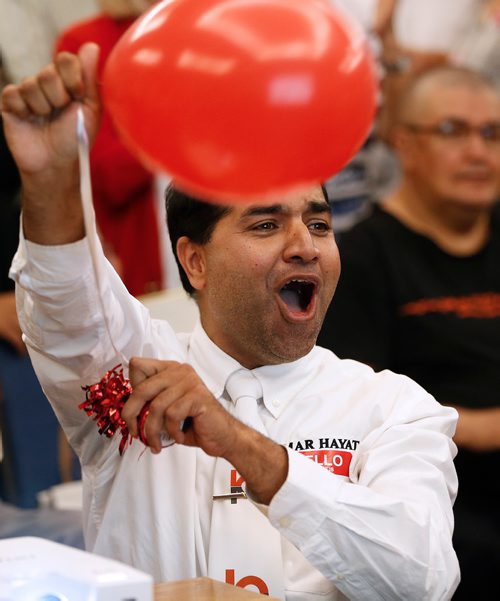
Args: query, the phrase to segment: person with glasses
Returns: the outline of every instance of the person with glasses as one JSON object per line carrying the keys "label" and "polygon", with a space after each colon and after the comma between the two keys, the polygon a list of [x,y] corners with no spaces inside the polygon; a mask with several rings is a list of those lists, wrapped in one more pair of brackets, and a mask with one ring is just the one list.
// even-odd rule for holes
{"label": "person with glasses", "polygon": [[388,369],[407,375],[418,382],[445,405],[454,406],[460,414],[454,440],[459,448],[456,464],[459,480],[459,493],[455,508],[454,544],[461,564],[462,580],[454,599],[497,598],[500,590],[497,574],[500,567],[500,481],[497,476],[500,469],[500,212],[498,203],[500,176],[500,96],[492,83],[476,72],[454,66],[444,66],[422,73],[411,84],[400,102],[394,140],[402,171],[400,186],[369,217],[344,235],[341,247],[342,275],[317,343],[335,350],[338,355],[363,361],[378,371]]}

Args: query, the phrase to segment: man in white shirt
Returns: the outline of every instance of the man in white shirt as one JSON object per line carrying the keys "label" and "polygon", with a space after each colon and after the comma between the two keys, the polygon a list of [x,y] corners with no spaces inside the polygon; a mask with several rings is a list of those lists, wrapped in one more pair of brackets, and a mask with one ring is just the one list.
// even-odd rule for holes
{"label": "man in white shirt", "polygon": [[[26,342],[42,385],[83,465],[85,539],[88,549],[125,561],[163,580],[208,576],[292,601],[318,599],[449,599],[458,583],[458,566],[451,542],[453,525],[452,506],[458,484],[453,464],[456,412],[441,406],[412,380],[387,372],[376,374],[363,364],[342,360],[314,343],[340,273],[339,257],[332,232],[330,210],[319,185],[270,206],[259,202],[231,207],[206,204],[170,189],[168,203],[170,231],[185,287],[195,295],[201,319],[191,335],[177,336],[167,323],[152,320],[143,306],[129,295],[83,224],[79,186],[75,117],[78,104],[83,108],[90,139],[95,135],[100,111],[95,72],[97,49],[88,43],[77,56],[63,54],[36,78],[4,90],[3,107],[7,138],[22,175],[24,192],[23,235],[11,272],[18,286],[18,310]],[[134,390],[122,413],[130,432],[138,434],[137,417],[146,403],[151,403],[143,431],[151,453],[136,439],[120,457],[117,438],[105,439],[78,406],[82,401],[82,386],[94,382],[122,358],[130,358],[129,373]],[[97,289],[89,245],[105,278]],[[162,430],[178,443],[162,450]],[[256,389],[250,404],[244,405],[246,383]]]}

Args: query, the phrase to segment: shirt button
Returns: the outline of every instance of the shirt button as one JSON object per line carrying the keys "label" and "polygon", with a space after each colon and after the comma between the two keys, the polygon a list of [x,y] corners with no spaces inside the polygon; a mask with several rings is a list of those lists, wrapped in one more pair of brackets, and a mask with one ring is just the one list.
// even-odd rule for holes
{"label": "shirt button", "polygon": [[289,528],[291,524],[291,520],[290,517],[286,516],[285,516],[281,518],[280,517],[279,523],[282,528]]}
{"label": "shirt button", "polygon": [[272,405],[277,408],[281,405],[281,401],[276,399],[272,401]]}

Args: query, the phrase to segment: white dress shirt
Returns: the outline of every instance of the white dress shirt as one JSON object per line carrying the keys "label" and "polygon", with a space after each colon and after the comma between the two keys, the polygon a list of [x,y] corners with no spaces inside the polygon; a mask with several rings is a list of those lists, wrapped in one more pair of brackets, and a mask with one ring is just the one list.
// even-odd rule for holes
{"label": "white dress shirt", "polygon": [[[270,438],[289,448],[289,475],[267,509],[261,508],[281,535],[286,597],[287,601],[330,600],[442,600],[450,597],[458,581],[458,564],[451,542],[453,524],[452,505],[458,487],[452,458],[457,450],[452,440],[458,414],[452,409],[443,407],[413,381],[387,371],[377,374],[361,363],[340,359],[325,349],[317,347],[296,362],[253,369],[264,390],[261,417]],[[231,402],[223,396],[227,376],[241,365],[215,345],[198,324],[192,334],[176,335],[165,321],[152,320],[144,306],[130,295],[105,259],[101,259],[108,274],[101,304],[98,298],[86,239],[62,247],[39,246],[22,240],[10,273],[17,283],[19,317],[35,368],[44,389],[82,463],[86,546],[92,551],[121,560],[152,574],[157,582],[201,576],[222,577],[207,573],[212,505],[214,459],[197,449],[174,445],[154,456],[136,439],[121,458],[118,453],[119,440],[100,436],[94,423],[77,406],[85,399],[81,387],[97,381],[118,362],[114,348],[119,348],[125,357],[142,356],[189,362],[224,406]],[[252,565],[238,567],[241,577],[252,572]],[[107,310],[108,331],[100,308]]]}
{"label": "white dress shirt", "polygon": [[439,52],[452,52],[461,39],[470,28],[483,3],[482,0],[399,0],[396,5],[393,20],[393,28],[396,39],[403,46],[416,51]]}

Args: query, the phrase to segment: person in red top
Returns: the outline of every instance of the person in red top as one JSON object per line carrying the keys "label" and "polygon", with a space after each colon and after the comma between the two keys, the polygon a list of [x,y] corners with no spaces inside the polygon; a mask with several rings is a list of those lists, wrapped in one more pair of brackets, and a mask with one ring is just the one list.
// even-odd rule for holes
{"label": "person in red top", "polygon": [[[97,221],[104,247],[108,256],[121,276],[129,292],[136,296],[163,288],[158,219],[155,204],[154,176],[123,146],[114,128],[109,114],[104,109],[100,130],[93,145],[90,156],[93,194]],[[81,21],[71,26],[62,33],[56,42],[55,52],[65,51],[77,52],[82,44],[89,41],[97,43],[101,49],[98,72],[101,76],[107,58],[119,38],[140,14],[154,2],[145,0],[101,0],[100,4],[103,12],[87,20]]]}

